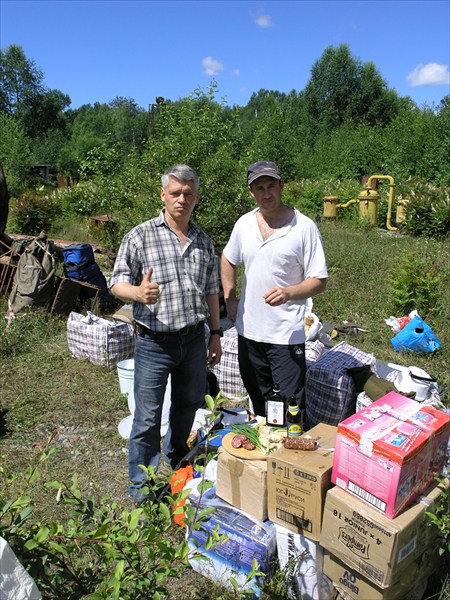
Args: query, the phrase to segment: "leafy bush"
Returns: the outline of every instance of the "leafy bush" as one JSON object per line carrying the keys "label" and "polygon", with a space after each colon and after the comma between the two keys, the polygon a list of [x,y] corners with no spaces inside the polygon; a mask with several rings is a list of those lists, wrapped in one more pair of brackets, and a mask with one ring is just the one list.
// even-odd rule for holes
{"label": "leafy bush", "polygon": [[[43,470],[57,450],[50,447],[54,435],[50,435],[45,446],[37,441],[33,446],[40,451],[38,458],[27,467],[24,473],[8,473],[0,464],[0,478],[2,493],[0,497],[0,534],[8,541],[19,560],[25,566],[41,592],[47,598],[77,600],[85,598],[92,600],[142,600],[150,598],[157,600],[168,595],[167,583],[169,578],[180,578],[192,560],[206,559],[201,552],[188,546],[189,531],[201,528],[202,524],[215,511],[214,507],[200,508],[200,501],[185,503],[189,490],[172,494],[168,478],[155,474],[154,467],[144,469],[149,483],[146,491],[150,499],[138,507],[110,500],[108,496],[95,493],[85,497],[78,484],[78,474],[74,473],[69,484],[64,481],[50,481],[42,484]],[[55,495],[57,519],[43,524],[34,515],[36,507],[33,497],[42,493],[42,488]],[[253,594],[246,586],[255,576],[261,576],[258,563],[254,559],[251,571],[241,585],[234,577],[229,578],[233,590],[224,597],[238,599]],[[220,534],[217,527],[206,537],[205,548],[212,549],[228,540],[227,536]],[[220,415],[214,408],[226,399],[220,395],[215,399],[208,395],[205,400],[211,411],[211,423]],[[200,496],[213,485],[203,477],[198,488]],[[204,460],[209,451],[206,447],[206,454],[197,457],[196,470],[204,471]],[[184,513],[187,530],[176,521],[180,513]]]}
{"label": "leafy bush", "polygon": [[389,291],[392,303],[394,314],[403,315],[409,314],[412,310],[416,310],[422,315],[428,314],[434,307],[437,300],[437,288],[439,281],[439,273],[430,264],[426,259],[413,252],[406,252],[399,260],[396,268],[391,274],[389,280]]}
{"label": "leafy bush", "polygon": [[14,201],[12,201],[11,211],[12,223],[11,230],[30,235],[36,235],[43,231],[47,231],[51,228],[52,221],[58,212],[58,207],[55,202],[53,194],[46,193],[43,187],[36,191],[31,191],[25,192]]}
{"label": "leafy bush", "polygon": [[437,527],[441,541],[441,545],[438,552],[442,555],[446,553],[450,556],[450,491],[444,479],[439,480],[441,492],[439,498],[434,508],[433,512],[426,512],[429,521],[428,525]]}
{"label": "leafy bush", "polygon": [[423,236],[439,238],[448,237],[450,232],[450,189],[444,187],[438,188],[422,180],[413,180],[409,200],[406,205],[406,219],[403,225],[404,231],[415,236]]}
{"label": "leafy bush", "polygon": [[15,197],[24,192],[29,187],[29,169],[32,163],[31,148],[31,141],[26,135],[24,130],[13,116],[5,114],[0,114],[0,163],[2,164],[7,182],[9,193]]}
{"label": "leafy bush", "polygon": [[[58,522],[43,524],[32,519],[33,507],[30,491],[41,475],[40,468],[36,465],[28,467],[23,480],[23,495],[7,500],[0,500],[0,531],[13,548],[20,561],[24,563],[45,597],[75,599],[89,596],[92,600],[104,598],[160,598],[165,592],[164,580],[169,576],[179,576],[181,567],[187,567],[188,543],[180,539],[167,502],[156,502],[158,485],[151,489],[153,499],[145,507],[129,509],[105,497],[97,498],[93,496],[84,499],[77,483],[78,476],[74,474],[70,485],[56,481],[45,484],[46,488],[55,490],[56,500],[68,509],[69,517],[65,524]],[[4,495],[18,475],[7,477],[3,474]],[[39,462],[47,460],[52,451],[41,454]]]}
{"label": "leafy bush", "polygon": [[95,185],[91,182],[80,182],[68,187],[58,189],[55,193],[56,201],[62,214],[69,216],[72,215],[93,215],[97,213],[98,205],[95,192]]}

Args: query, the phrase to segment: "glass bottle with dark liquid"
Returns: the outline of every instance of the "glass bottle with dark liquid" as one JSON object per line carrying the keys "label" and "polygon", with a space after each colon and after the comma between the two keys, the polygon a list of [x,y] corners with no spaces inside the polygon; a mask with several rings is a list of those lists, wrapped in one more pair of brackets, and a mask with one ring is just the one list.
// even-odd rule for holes
{"label": "glass bottle with dark liquid", "polygon": [[297,399],[294,394],[289,400],[289,401],[286,413],[286,419],[287,437],[299,437],[303,432],[303,415],[298,403]]}

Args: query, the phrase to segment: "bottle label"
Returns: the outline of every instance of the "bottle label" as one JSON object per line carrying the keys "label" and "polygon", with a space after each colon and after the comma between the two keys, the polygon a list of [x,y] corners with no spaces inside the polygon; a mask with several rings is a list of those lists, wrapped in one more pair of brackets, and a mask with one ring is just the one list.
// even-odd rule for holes
{"label": "bottle label", "polygon": [[283,401],[267,400],[266,405],[266,421],[268,425],[284,426],[285,422],[285,406]]}
{"label": "bottle label", "polygon": [[296,423],[289,423],[287,429],[287,433],[288,437],[299,437],[302,433],[302,428],[300,424]]}

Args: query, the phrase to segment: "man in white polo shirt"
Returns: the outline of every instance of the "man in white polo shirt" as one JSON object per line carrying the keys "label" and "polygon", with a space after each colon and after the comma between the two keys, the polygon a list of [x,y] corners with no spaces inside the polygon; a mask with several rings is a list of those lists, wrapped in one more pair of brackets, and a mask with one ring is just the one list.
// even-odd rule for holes
{"label": "man in white polo shirt", "polygon": [[[260,161],[249,166],[247,174],[248,188],[258,207],[238,219],[222,255],[221,269],[222,283],[229,319],[234,320],[238,335],[238,347],[239,365],[243,382],[252,402],[255,414],[265,416],[265,401],[274,384],[278,384],[282,396],[289,398],[295,395],[301,404],[305,378],[305,347],[304,316],[307,299],[325,291],[328,274],[321,236],[315,223],[296,209],[283,203],[282,194],[284,183],[277,165],[268,161]],[[237,267],[244,264],[241,297],[237,297]]]}

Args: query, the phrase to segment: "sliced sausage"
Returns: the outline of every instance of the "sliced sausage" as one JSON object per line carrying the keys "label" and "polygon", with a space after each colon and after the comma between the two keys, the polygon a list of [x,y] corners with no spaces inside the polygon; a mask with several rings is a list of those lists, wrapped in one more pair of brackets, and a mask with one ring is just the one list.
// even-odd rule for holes
{"label": "sliced sausage", "polygon": [[246,435],[244,434],[236,434],[232,439],[231,443],[234,448],[239,448],[243,446],[243,443],[249,441]]}

